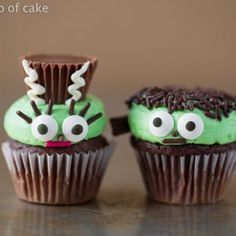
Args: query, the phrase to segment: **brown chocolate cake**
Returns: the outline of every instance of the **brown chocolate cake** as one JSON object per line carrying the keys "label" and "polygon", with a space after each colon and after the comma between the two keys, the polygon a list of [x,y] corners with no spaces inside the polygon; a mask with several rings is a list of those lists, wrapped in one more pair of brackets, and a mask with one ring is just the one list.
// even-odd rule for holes
{"label": "brown chocolate cake", "polygon": [[129,109],[129,113],[128,117],[116,118],[111,120],[113,127],[113,133],[117,135],[130,130],[131,134],[131,144],[135,150],[137,158],[149,197],[157,201],[172,204],[182,204],[186,205],[215,203],[223,198],[225,188],[229,182],[235,170],[236,162],[236,97],[223,92],[210,89],[203,89],[199,88],[193,89],[170,87],[163,88],[151,87],[142,90],[130,98],[127,102]]}
{"label": "brown chocolate cake", "polygon": [[114,147],[114,143],[103,135],[107,121],[103,103],[100,99],[93,95],[87,94],[97,63],[96,57],[89,57],[65,55],[32,55],[21,57],[20,61],[26,76],[24,81],[27,86],[27,94],[14,102],[6,112],[4,120],[4,128],[10,139],[1,145],[14,185],[17,196],[21,199],[30,202],[44,204],[60,205],[77,204],[89,201],[95,198],[99,188]]}

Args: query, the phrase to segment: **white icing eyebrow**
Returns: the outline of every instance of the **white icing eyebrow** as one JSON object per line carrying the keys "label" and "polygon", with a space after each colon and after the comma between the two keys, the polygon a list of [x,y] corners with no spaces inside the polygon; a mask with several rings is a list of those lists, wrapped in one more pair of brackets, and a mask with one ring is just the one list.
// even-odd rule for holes
{"label": "white icing eyebrow", "polygon": [[90,62],[88,60],[80,69],[76,71],[71,75],[71,80],[74,82],[68,88],[68,93],[72,95],[72,97],[68,99],[67,98],[66,104],[68,105],[70,104],[72,99],[76,101],[76,102],[80,99],[82,95],[80,91],[79,92],[79,88],[85,86],[85,81],[83,77],[82,76],[87,70],[89,66]]}
{"label": "white icing eyebrow", "polygon": [[35,83],[38,79],[38,73],[33,69],[29,66],[29,62],[25,59],[22,60],[22,65],[26,74],[27,74],[27,78],[26,76],[24,80],[25,84],[31,88],[27,93],[27,94],[31,101],[32,99],[36,104],[40,105],[45,104],[45,100],[41,98],[37,97],[45,93],[45,89],[42,85]]}

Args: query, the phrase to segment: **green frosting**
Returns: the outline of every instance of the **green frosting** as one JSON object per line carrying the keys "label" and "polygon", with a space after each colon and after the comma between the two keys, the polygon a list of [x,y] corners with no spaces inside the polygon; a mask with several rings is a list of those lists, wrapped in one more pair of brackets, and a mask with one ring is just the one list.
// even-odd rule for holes
{"label": "green frosting", "polygon": [[[230,113],[228,118],[222,116],[222,120],[212,119],[204,115],[202,111],[198,109],[194,109],[193,111],[187,110],[180,111],[176,111],[171,114],[174,120],[174,126],[173,131],[177,130],[177,123],[180,117],[185,114],[191,112],[195,113],[201,117],[204,123],[204,130],[202,134],[198,138],[191,140],[186,140],[188,144],[201,144],[205,145],[220,144],[225,144],[230,143],[236,141],[236,112],[234,111]],[[133,103],[130,110],[128,118],[130,128],[132,134],[136,137],[149,142],[156,143],[164,144],[163,141],[165,139],[182,138],[179,133],[177,137],[173,137],[171,131],[167,136],[163,137],[159,137],[155,136],[150,132],[149,127],[149,123],[151,118],[155,112],[160,111],[168,111],[167,107],[161,107],[150,109],[144,106]]]}
{"label": "green frosting", "polygon": [[[22,143],[31,145],[36,146],[45,146],[45,142],[35,139],[31,131],[31,125],[24,120],[19,117],[16,113],[18,111],[22,112],[28,116],[33,119],[35,115],[31,106],[29,98],[27,96],[23,96],[12,104],[5,114],[4,123],[4,128],[9,137],[14,140],[18,141]],[[104,106],[101,100],[94,96],[88,95],[85,100],[75,103],[75,114],[79,114],[82,108],[89,102],[91,105],[85,117],[87,119],[100,112],[104,115],[91,124],[89,126],[88,132],[85,138],[87,140],[98,136],[102,134],[106,126],[107,122],[107,118],[104,111]],[[51,141],[57,141],[59,136],[63,135],[62,130],[62,124],[65,118],[69,117],[68,110],[68,106],[61,104],[55,104],[53,107],[52,117],[55,119],[58,125],[58,131],[56,137]],[[48,106],[47,104],[43,105],[37,105],[43,115],[45,113]]]}

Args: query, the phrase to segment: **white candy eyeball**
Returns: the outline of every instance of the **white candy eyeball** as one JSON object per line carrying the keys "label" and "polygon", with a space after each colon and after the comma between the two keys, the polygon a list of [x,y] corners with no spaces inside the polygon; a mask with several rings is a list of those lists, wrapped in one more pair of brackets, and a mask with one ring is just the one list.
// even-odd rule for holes
{"label": "white candy eyeball", "polygon": [[188,139],[195,139],[199,137],[203,133],[204,129],[204,123],[201,117],[198,115],[194,113],[187,113],[180,117],[180,118],[178,121],[177,128],[179,133],[183,138]]}
{"label": "white candy eyeball", "polygon": [[46,115],[45,114],[43,115],[37,116],[37,117],[33,119],[31,126],[31,131],[34,137],[39,140],[44,141],[48,141],[53,139],[56,135],[58,130],[58,126],[56,121],[55,120],[52,116]]}
{"label": "white candy eyeball", "polygon": [[64,136],[70,141],[75,143],[78,142],[82,141],[86,136],[88,132],[88,126],[87,121],[82,117],[77,115],[73,115],[68,117],[63,121],[62,129]]}
{"label": "white candy eyeball", "polygon": [[173,118],[168,112],[164,111],[157,111],[159,112],[155,112],[153,116],[151,118],[149,122],[149,129],[150,133],[158,137],[163,137],[167,135],[172,131],[174,126],[174,122]]}

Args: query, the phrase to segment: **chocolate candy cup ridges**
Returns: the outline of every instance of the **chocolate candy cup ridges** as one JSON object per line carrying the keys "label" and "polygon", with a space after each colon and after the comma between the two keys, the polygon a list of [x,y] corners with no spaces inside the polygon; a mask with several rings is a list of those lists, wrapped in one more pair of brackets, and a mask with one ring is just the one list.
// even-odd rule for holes
{"label": "chocolate candy cup ridges", "polygon": [[97,59],[94,57],[77,56],[67,55],[49,55],[40,54],[36,55],[29,55],[20,57],[20,64],[24,59],[28,61],[30,67],[35,70],[38,74],[38,78],[37,83],[41,85],[45,88],[46,92],[39,97],[43,98],[47,102],[51,99],[53,103],[59,104],[63,104],[67,99],[71,97],[71,94],[68,93],[68,88],[73,82],[71,79],[71,75],[78,70],[83,66],[85,62],[89,61],[89,67],[83,75],[85,81],[85,85],[78,90],[82,93],[81,101],[85,98],[92,78],[97,66]]}

